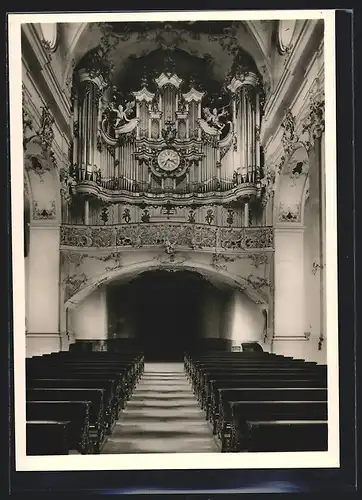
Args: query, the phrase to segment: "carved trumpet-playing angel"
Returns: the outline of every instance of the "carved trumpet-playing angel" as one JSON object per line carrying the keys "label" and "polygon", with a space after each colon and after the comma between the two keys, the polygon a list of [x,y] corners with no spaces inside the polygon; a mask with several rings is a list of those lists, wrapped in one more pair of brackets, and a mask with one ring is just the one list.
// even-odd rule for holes
{"label": "carved trumpet-playing angel", "polygon": [[220,131],[224,128],[226,124],[220,122],[220,118],[227,115],[228,114],[227,107],[228,106],[224,106],[219,113],[216,107],[211,112],[209,107],[207,107],[203,108],[203,111],[205,118],[206,121],[210,126],[218,128]]}
{"label": "carved trumpet-playing angel", "polygon": [[[124,106],[121,104],[117,107],[114,102],[110,101],[105,110],[105,117],[103,120],[103,128],[107,128],[105,126],[106,124],[110,125],[115,129],[119,127],[123,122],[128,122],[130,121],[129,117],[132,113],[134,109],[135,105],[135,101],[131,102],[127,101]],[[117,114],[113,119],[112,114]]]}
{"label": "carved trumpet-playing angel", "polygon": [[121,104],[116,108],[114,104],[112,102],[112,107],[111,111],[115,112],[117,116],[116,117],[113,124],[114,128],[116,128],[124,121],[128,122],[130,121],[128,117],[130,116],[133,111],[135,105],[135,101],[131,102],[127,101],[124,106]]}

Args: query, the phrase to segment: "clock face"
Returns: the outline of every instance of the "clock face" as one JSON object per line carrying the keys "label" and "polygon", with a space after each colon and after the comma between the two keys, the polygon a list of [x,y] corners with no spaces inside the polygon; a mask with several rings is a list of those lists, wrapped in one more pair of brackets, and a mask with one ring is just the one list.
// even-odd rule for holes
{"label": "clock face", "polygon": [[178,153],[174,150],[172,149],[164,149],[159,153],[158,158],[158,163],[159,167],[166,171],[172,171],[176,169],[179,165],[180,163],[180,157]]}

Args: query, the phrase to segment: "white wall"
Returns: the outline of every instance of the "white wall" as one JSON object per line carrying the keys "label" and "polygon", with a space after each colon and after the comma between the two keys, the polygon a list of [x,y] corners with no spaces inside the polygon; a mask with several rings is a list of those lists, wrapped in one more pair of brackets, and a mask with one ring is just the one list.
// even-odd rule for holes
{"label": "white wall", "polygon": [[59,228],[41,227],[32,227],[30,233],[30,248],[28,262],[28,277],[29,275],[27,301],[26,307],[27,313],[27,329],[28,333],[33,334],[45,333],[50,334],[59,333]]}
{"label": "white wall", "polygon": [[41,334],[26,334],[26,357],[41,356],[39,355],[47,354],[60,351],[61,345],[61,340],[59,334]]}
{"label": "white wall", "polygon": [[305,331],[304,296],[304,261],[303,228],[290,228],[275,228],[275,336],[298,336],[303,335]]}
{"label": "white wall", "polygon": [[226,304],[224,315],[223,331],[224,337],[231,339],[233,345],[239,345],[243,342],[250,341],[256,341],[262,344],[263,338],[264,318],[260,308],[244,294],[235,289],[230,294],[229,298]]}
{"label": "white wall", "polygon": [[223,303],[221,293],[217,289],[209,288],[202,291],[203,294],[201,304],[201,315],[200,336],[203,338],[222,338],[222,332],[221,328],[223,311]]}
{"label": "white wall", "polygon": [[74,336],[76,340],[87,340],[94,339],[99,340],[106,339],[108,335],[107,316],[107,306],[105,288],[97,289],[89,295],[73,309],[69,309],[68,314],[68,328]]}
{"label": "white wall", "polygon": [[[325,344],[322,350],[317,349],[321,330],[321,288],[320,271],[313,272],[313,262],[320,262],[319,233],[319,224],[318,207],[308,200],[305,207],[304,218],[304,229],[300,228],[292,231],[286,228],[276,232],[276,287],[275,306],[276,310],[275,323],[275,336],[287,335],[296,338],[286,339],[278,339],[273,342],[272,351],[277,354],[320,363],[326,363]],[[302,337],[307,331],[310,335],[309,341]]]}

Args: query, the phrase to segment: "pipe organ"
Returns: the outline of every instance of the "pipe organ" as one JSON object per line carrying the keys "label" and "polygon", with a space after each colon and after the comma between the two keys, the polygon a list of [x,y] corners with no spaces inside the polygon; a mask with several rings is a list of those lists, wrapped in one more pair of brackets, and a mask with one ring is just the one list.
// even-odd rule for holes
{"label": "pipe organ", "polygon": [[[214,103],[210,105],[205,92],[194,87],[184,88],[183,81],[177,74],[161,73],[154,81],[155,86],[151,90],[144,85],[132,92],[132,97],[125,100],[118,89],[107,86],[101,76],[95,76],[83,69],[77,73],[74,95],[73,114],[73,146],[71,175],[75,181],[74,192],[89,199],[95,198],[111,203],[125,203],[136,204],[140,201],[154,205],[161,205],[165,202],[182,206],[195,205],[239,203],[242,208],[250,199],[257,200],[260,196],[260,181],[261,175],[259,134],[261,115],[261,105],[259,79],[254,73],[248,72],[233,78],[228,86],[228,103],[221,108]],[[89,214],[89,206],[84,209]]]}

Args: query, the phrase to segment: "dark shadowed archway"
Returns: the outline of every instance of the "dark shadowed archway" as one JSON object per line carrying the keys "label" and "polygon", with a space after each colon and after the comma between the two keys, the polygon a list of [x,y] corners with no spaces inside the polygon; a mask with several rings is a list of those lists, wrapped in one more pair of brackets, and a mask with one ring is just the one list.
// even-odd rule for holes
{"label": "dark shadowed archway", "polygon": [[182,361],[184,350],[197,343],[203,333],[202,322],[202,304],[208,290],[215,287],[195,272],[185,271],[175,272],[159,271],[147,271],[134,279],[126,285],[119,285],[115,284],[109,288],[107,297],[108,301],[109,332],[111,337],[131,338],[142,348],[148,361]]}

